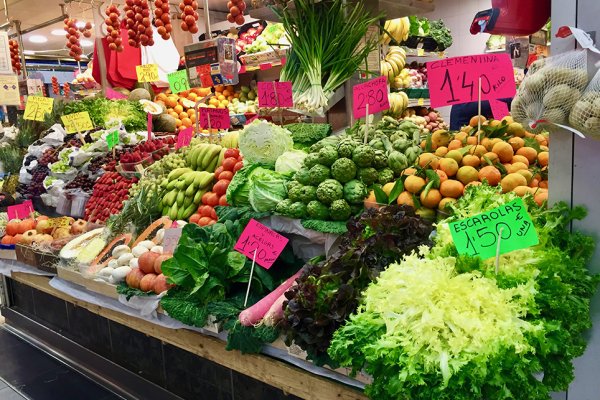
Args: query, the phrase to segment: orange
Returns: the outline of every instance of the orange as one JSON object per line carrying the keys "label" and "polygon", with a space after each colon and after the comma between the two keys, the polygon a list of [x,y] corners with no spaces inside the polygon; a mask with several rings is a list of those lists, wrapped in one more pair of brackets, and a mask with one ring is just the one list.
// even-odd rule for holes
{"label": "orange", "polygon": [[183,119],[182,120],[185,118],[188,118],[188,116],[187,112],[183,111],[179,114],[179,119]]}
{"label": "orange", "polygon": [[439,178],[440,182],[440,183],[445,181],[448,180],[448,175],[443,171],[438,169],[438,170],[435,171]]}
{"label": "orange", "polygon": [[217,98],[219,101],[225,100],[226,97],[225,96],[221,94],[222,95],[218,95]]}
{"label": "orange", "polygon": [[454,139],[455,140],[450,141],[447,147],[448,147],[448,150],[456,150],[462,148],[462,143],[460,140]]}
{"label": "orange", "polygon": [[173,108],[174,112],[178,113],[176,114],[181,114],[183,111],[183,106],[178,104],[174,107]]}
{"label": "orange", "polygon": [[461,163],[463,157],[460,151],[458,150],[449,150],[445,157],[454,159],[457,163]]}
{"label": "orange", "polygon": [[479,158],[484,155],[487,151],[487,149],[482,145],[477,145],[475,146],[469,150],[469,154],[477,156]]}
{"label": "orange", "polygon": [[517,195],[521,197],[522,197],[529,193],[533,193],[534,189],[527,186],[518,186],[512,190]]}
{"label": "orange", "polygon": [[444,158],[440,160],[438,168],[444,172],[449,177],[450,177],[454,176],[457,172],[459,168],[458,164],[454,159],[450,158]]}
{"label": "orange", "polygon": [[535,188],[539,187],[539,179],[535,178],[533,178],[529,184],[529,187]]}
{"label": "orange", "polygon": [[367,208],[376,208],[378,207],[375,194],[374,191],[370,191],[369,195],[368,196],[364,201],[364,207]]}
{"label": "orange", "polygon": [[418,165],[423,168],[429,167],[433,169],[437,169],[439,164],[439,158],[432,153],[423,153],[418,157],[417,161]]}
{"label": "orange", "polygon": [[215,88],[215,92],[219,93],[223,92],[224,89],[225,91],[225,87],[223,85],[219,85],[214,87]]}
{"label": "orange", "polygon": [[173,111],[171,111],[167,113],[173,117],[173,118],[177,119],[179,118],[179,114]]}
{"label": "orange", "polygon": [[193,92],[192,92],[188,94],[188,98],[191,102],[192,101],[196,102],[198,98],[197,94]]}
{"label": "orange", "polygon": [[478,172],[474,167],[470,166],[462,166],[458,171],[456,176],[459,181],[463,183],[463,185],[467,185],[469,183],[473,181],[477,181],[479,179],[478,174]]}
{"label": "orange", "polygon": [[467,132],[460,131],[462,132],[458,132],[454,137],[454,139],[459,141],[461,142],[466,140],[468,136],[469,136]]}
{"label": "orange", "polygon": [[211,105],[215,106],[219,105],[219,100],[217,98],[213,97],[209,99],[209,105]]}
{"label": "orange", "polygon": [[478,143],[478,137],[476,136],[469,136],[466,141],[467,144],[472,145],[477,145]]}
{"label": "orange", "polygon": [[461,165],[465,166],[478,167],[480,164],[480,158],[477,156],[470,154],[468,154],[463,157]]}
{"label": "orange", "polygon": [[542,145],[547,146],[548,144],[547,138],[543,134],[539,134],[535,136],[535,138],[539,145]]}
{"label": "orange", "polygon": [[548,189],[548,182],[547,180],[543,180],[539,182],[539,187],[541,188]]}
{"label": "orange", "polygon": [[537,157],[537,152],[534,148],[530,147],[523,147],[518,150],[517,150],[516,154],[519,155],[523,156],[528,159],[530,165],[534,163],[536,161]]}
{"label": "orange", "polygon": [[511,173],[515,173],[520,170],[528,170],[528,165],[525,164],[521,162],[517,162],[512,164],[511,164],[510,168],[506,169]]}
{"label": "orange", "polygon": [[382,190],[389,196],[392,190],[395,185],[395,182],[390,182],[386,184],[382,187]]}
{"label": "orange", "polygon": [[440,193],[445,197],[453,198],[455,199],[460,197],[463,193],[464,189],[464,185],[459,181],[450,179],[443,182],[440,186]]}
{"label": "orange", "polygon": [[482,184],[482,182],[478,181],[473,181],[471,182],[466,185],[465,186],[465,190],[470,186],[481,186]]}
{"label": "orange", "polygon": [[[488,160],[493,163],[497,162],[499,160],[497,154],[492,152],[487,152],[489,153],[485,153],[481,158],[481,164],[482,166],[487,165],[489,165]],[[487,157],[487,161],[486,159]]]}
{"label": "orange", "polygon": [[404,184],[405,190],[411,193],[415,194],[421,191],[426,184],[425,180],[422,178],[415,175],[409,175],[404,182]]}
{"label": "orange", "polygon": [[449,151],[447,147],[443,146],[441,146],[436,149],[434,154],[439,157],[444,157],[448,152]]}
{"label": "orange", "polygon": [[409,192],[405,191],[401,193],[397,199],[397,204],[400,205],[408,205],[412,207],[414,207],[414,202],[413,195]]}
{"label": "orange", "polygon": [[431,188],[427,193],[423,191],[420,196],[420,201],[423,206],[431,209],[436,208],[442,199],[442,195],[441,195],[439,190]]}
{"label": "orange", "polygon": [[192,122],[190,118],[184,118],[181,120],[183,125],[186,127],[190,127],[192,126]]}
{"label": "orange", "polygon": [[508,142],[512,147],[515,152],[519,149],[523,147],[524,147],[525,143],[523,139],[519,137],[513,137],[509,139]]}
{"label": "orange", "polygon": [[476,127],[480,124],[478,123],[484,124],[487,120],[485,117],[481,116],[475,116],[471,118],[469,124],[472,127]]}
{"label": "orange", "polygon": [[540,166],[544,167],[548,166],[549,160],[549,154],[547,151],[543,151],[538,154],[537,159]]}
{"label": "orange", "polygon": [[500,141],[493,145],[492,152],[496,153],[502,163],[506,163],[511,161],[513,157],[514,153],[514,151],[511,145],[505,142]]}
{"label": "orange", "polygon": [[178,99],[177,96],[171,95],[172,96],[168,96],[164,101],[166,105],[170,108],[173,108],[178,105],[177,104]]}
{"label": "orange", "polygon": [[492,147],[492,144],[490,139],[486,137],[487,138],[483,138],[480,142],[481,145],[485,147],[487,151],[491,151]]}
{"label": "orange", "polygon": [[181,127],[182,125],[182,120],[181,120],[177,118],[176,121],[176,127]]}
{"label": "orange", "polygon": [[546,191],[539,191],[539,192],[535,194],[534,199],[538,206],[542,206],[548,199],[548,192]]}
{"label": "orange", "polygon": [[527,181],[525,177],[517,173],[510,173],[501,180],[501,184],[502,188],[504,194],[505,193],[513,191],[516,187],[521,186],[527,186]]}
{"label": "orange", "polygon": [[526,157],[516,154],[518,155],[514,155],[511,161],[511,163],[515,163],[520,162],[529,166],[529,161]]}
{"label": "orange", "polygon": [[515,172],[525,177],[527,181],[528,184],[530,184],[533,179],[533,174],[531,171],[522,169]]}
{"label": "orange", "polygon": [[490,186],[496,186],[500,182],[502,177],[500,171],[496,167],[488,165],[482,168],[478,173],[478,177],[481,182],[487,181]]}
{"label": "orange", "polygon": [[406,168],[406,169],[402,171],[402,175],[413,175],[417,172],[416,169],[412,168]]}
{"label": "orange", "polygon": [[188,116],[190,117],[196,113],[194,109],[188,109],[187,112]]}
{"label": "orange", "polygon": [[500,125],[501,123],[501,121],[497,120],[490,120],[488,124],[491,127],[496,127]]}
{"label": "orange", "polygon": [[456,203],[456,199],[447,197],[448,198],[443,198],[438,205],[438,209],[442,211],[445,211],[448,207],[451,203],[452,204]]}

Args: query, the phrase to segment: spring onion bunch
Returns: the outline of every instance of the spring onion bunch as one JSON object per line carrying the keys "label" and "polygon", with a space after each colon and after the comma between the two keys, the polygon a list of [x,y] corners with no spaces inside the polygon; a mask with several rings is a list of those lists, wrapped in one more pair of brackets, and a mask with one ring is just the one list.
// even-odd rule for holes
{"label": "spring onion bunch", "polygon": [[369,54],[377,45],[376,40],[365,40],[366,34],[370,26],[377,23],[380,16],[372,16],[365,8],[362,2],[349,4],[344,0],[294,0],[288,6],[276,11],[281,19],[291,46],[291,51],[281,75],[281,81],[292,81],[295,107],[311,114],[321,114],[336,90],[356,72]]}

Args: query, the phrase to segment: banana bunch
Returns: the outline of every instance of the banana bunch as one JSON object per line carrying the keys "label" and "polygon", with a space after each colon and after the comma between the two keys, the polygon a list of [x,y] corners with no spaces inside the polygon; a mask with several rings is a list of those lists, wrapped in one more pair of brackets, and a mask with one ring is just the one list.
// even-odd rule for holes
{"label": "banana bunch", "polygon": [[381,75],[387,77],[390,84],[394,83],[396,77],[400,75],[401,71],[403,70],[406,63],[406,54],[404,49],[398,46],[390,46],[384,60],[382,60],[381,65]]}
{"label": "banana bunch", "polygon": [[238,145],[239,131],[234,131],[228,133],[223,136],[221,140],[221,144],[223,147],[230,148],[238,148]]}
{"label": "banana bunch", "polygon": [[194,171],[189,168],[177,168],[169,173],[168,177],[162,180],[160,186],[167,191],[163,198],[159,201],[159,206],[162,210],[162,215],[166,215],[173,220],[187,220],[197,209],[201,202],[202,196],[211,188],[214,176],[214,173],[205,171]]}
{"label": "banana bunch", "polygon": [[381,44],[390,44],[393,39],[396,43],[400,43],[408,39],[410,28],[410,22],[408,17],[404,17],[386,21],[384,27],[384,32],[381,37]]}
{"label": "banana bunch", "polygon": [[395,117],[400,117],[404,111],[408,108],[409,99],[406,93],[402,92],[395,92],[389,94],[389,98],[390,108],[387,112],[388,115]]}
{"label": "banana bunch", "polygon": [[190,149],[186,155],[186,165],[195,171],[207,171],[212,173],[222,163],[226,148],[215,144],[201,143]]}

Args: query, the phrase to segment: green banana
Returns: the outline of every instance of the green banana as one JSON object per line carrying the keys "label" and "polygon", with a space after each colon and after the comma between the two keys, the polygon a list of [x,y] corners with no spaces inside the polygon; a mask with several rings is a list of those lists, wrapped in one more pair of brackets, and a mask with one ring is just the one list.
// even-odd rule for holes
{"label": "green banana", "polygon": [[[217,158],[221,150],[221,146],[215,145],[213,145],[213,146],[209,151],[204,157],[202,160],[202,164],[201,166],[202,170],[206,171],[208,166],[212,163],[213,159]],[[215,160],[215,164],[216,166],[216,162]],[[214,173],[214,168],[213,171]]]}
{"label": "green banana", "polygon": [[193,196],[187,196],[184,198],[183,207],[185,208],[189,207],[192,203],[193,205]]}
{"label": "green banana", "polygon": [[171,206],[172,206],[175,201],[177,195],[177,191],[178,190],[174,189],[168,193],[163,199],[163,204],[170,207]]}
{"label": "green banana", "polygon": [[204,175],[203,171],[197,171],[195,177],[193,185],[197,187],[202,187],[200,183],[204,181]]}
{"label": "green banana", "polygon": [[180,179],[184,181],[185,182],[185,186],[189,186],[193,184],[196,175],[195,171],[191,171],[193,172],[189,172],[181,176]]}
{"label": "green banana", "polygon": [[183,204],[185,199],[185,192],[183,191],[179,191],[177,195],[177,203],[180,208]]}
{"label": "green banana", "polygon": [[168,215],[170,219],[174,221],[177,220],[178,211],[178,207],[177,203],[174,203],[171,207]]}
{"label": "green banana", "polygon": [[210,164],[207,166],[206,170],[209,172],[214,173],[215,169],[216,170],[218,163],[218,157],[214,157]]}
{"label": "green banana", "polygon": [[208,173],[210,172],[203,171],[202,173],[203,178],[201,179],[199,184],[198,186],[203,189],[206,188],[212,183],[214,175],[213,173]]}
{"label": "green banana", "polygon": [[177,168],[170,172],[167,178],[170,182],[171,181],[178,179],[179,177],[187,172],[191,172],[192,170],[189,168]]}
{"label": "green banana", "polygon": [[183,210],[183,212],[179,218],[180,219],[186,220],[193,215],[196,210],[197,210],[197,206],[194,204],[192,204]]}
{"label": "green banana", "polygon": [[203,144],[200,151],[194,155],[196,156],[195,160],[195,164],[196,166],[195,170],[201,170],[201,167],[202,161],[213,145],[211,144]]}
{"label": "green banana", "polygon": [[162,215],[164,216],[168,216],[170,211],[170,206],[166,205],[165,205],[162,210]]}
{"label": "green banana", "polygon": [[186,188],[186,184],[185,180],[178,180],[175,186],[175,188],[179,191],[181,191],[185,189]]}
{"label": "green banana", "polygon": [[220,166],[222,165],[224,158],[225,153],[227,149],[228,148],[223,147],[220,152],[218,159],[217,165]]}
{"label": "green banana", "polygon": [[197,205],[198,204],[202,201],[201,200],[202,195],[206,192],[205,188],[204,190],[200,190],[196,191],[196,192],[193,199],[193,203]]}
{"label": "green banana", "polygon": [[164,179],[163,179],[160,185],[161,188],[167,188],[168,184],[169,184],[169,180],[166,178]]}
{"label": "green banana", "polygon": [[175,188],[178,182],[178,180],[174,180],[172,181],[171,181],[167,184],[166,189],[167,190],[169,191]]}
{"label": "green banana", "polygon": [[186,199],[187,197],[193,198],[194,194],[196,191],[196,187],[193,183],[189,186],[188,186],[185,192]]}

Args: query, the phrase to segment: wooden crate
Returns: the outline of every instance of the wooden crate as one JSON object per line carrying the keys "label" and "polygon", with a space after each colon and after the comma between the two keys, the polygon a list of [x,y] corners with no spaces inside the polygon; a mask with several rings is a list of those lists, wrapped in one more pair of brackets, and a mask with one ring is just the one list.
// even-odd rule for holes
{"label": "wooden crate", "polygon": [[116,286],[107,282],[86,278],[81,272],[59,266],[57,269],[57,273],[58,277],[65,280],[83,287],[89,291],[103,295],[110,298],[118,300],[119,294],[117,293]]}

